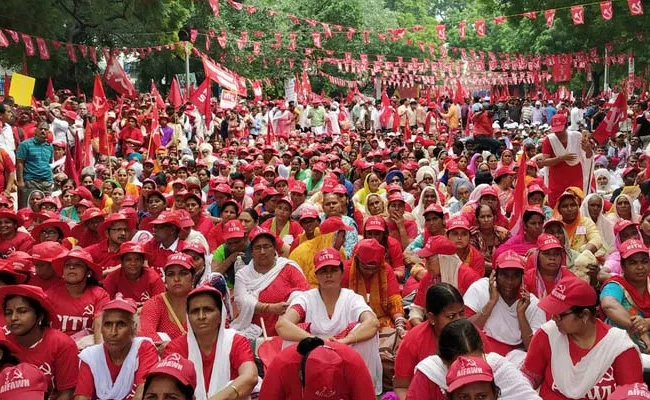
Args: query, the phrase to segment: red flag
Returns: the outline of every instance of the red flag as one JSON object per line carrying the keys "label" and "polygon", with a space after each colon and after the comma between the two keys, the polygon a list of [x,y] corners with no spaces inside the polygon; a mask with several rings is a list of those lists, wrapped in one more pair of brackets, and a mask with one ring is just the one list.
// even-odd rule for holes
{"label": "red flag", "polygon": [[202,110],[207,97],[210,97],[209,90],[209,80],[207,77],[199,86],[194,92],[189,101],[195,105],[198,109]]}
{"label": "red flag", "polygon": [[[76,171],[80,171],[83,167],[84,153],[85,153],[83,145],[78,136],[78,132],[75,132],[74,137],[74,167]],[[90,132],[86,132],[87,135]]]}
{"label": "red flag", "polygon": [[602,144],[615,135],[618,131],[620,122],[626,118],[627,112],[627,107],[625,90],[621,90],[612,106],[603,120],[598,126],[594,132],[593,136],[598,144]]}
{"label": "red flag", "polygon": [[519,231],[524,209],[527,205],[526,184],[525,180],[526,176],[526,153],[525,150],[522,154],[521,159],[519,164],[520,166],[517,173],[517,179],[513,193],[513,197],[514,203],[512,216],[510,220],[510,228],[514,235]]}
{"label": "red flag", "polygon": [[30,57],[35,55],[35,50],[31,36],[26,34],[22,34],[22,39],[25,46],[25,49],[27,56],[31,56]]}
{"label": "red flag", "polygon": [[65,45],[69,58],[72,63],[76,63],[77,61],[76,53],[75,52],[74,45],[70,43],[66,43],[66,45]]}
{"label": "red flag", "polygon": [[462,84],[458,78],[456,81],[456,91],[454,97],[454,103],[459,104],[463,104],[464,100],[464,96]]}
{"label": "red flag", "polygon": [[486,25],[485,20],[481,19],[482,20],[476,20],[475,23],[475,28],[477,36],[482,37],[484,37],[486,34]]}
{"label": "red flag", "polygon": [[171,84],[170,91],[168,95],[168,100],[175,110],[178,110],[183,103],[179,85],[177,81],[176,77],[173,77]]}
{"label": "red flag", "polygon": [[380,121],[381,127],[387,127],[390,120],[391,115],[390,106],[390,101],[387,95],[387,91],[383,89],[381,97]]}
{"label": "red flag", "polygon": [[546,24],[549,29],[553,26],[555,13],[557,11],[554,9],[549,9],[544,11],[545,21],[546,19]]}
{"label": "red flag", "polygon": [[412,135],[410,127],[407,120],[407,122],[404,128],[404,138],[405,142],[409,142],[411,138]]}
{"label": "red flag", "polygon": [[631,15],[635,16],[639,15],[643,15],[643,6],[641,0],[627,0],[628,6],[630,10]]}
{"label": "red flag", "polygon": [[161,137],[160,132],[159,121],[158,108],[155,102],[152,109],[152,117],[151,132],[149,138],[149,142],[147,154],[147,158],[153,158],[154,153],[161,145]]}
{"label": "red flag", "polygon": [[93,104],[94,115],[95,114],[99,120],[103,115],[109,108],[101,80],[100,76],[96,73],[94,81],[93,94],[92,104]]}
{"label": "red flag", "polygon": [[575,25],[584,24],[584,8],[581,4],[576,6],[571,6],[570,11],[571,11],[571,15],[573,22]]}
{"label": "red flag", "polygon": [[207,93],[204,99],[203,105],[201,109],[204,115],[205,119],[205,124],[206,128],[209,128],[211,121],[212,116],[211,103],[211,84],[209,79],[206,79],[207,85]]}
{"label": "red flag", "polygon": [[446,26],[442,24],[438,24],[437,26],[436,24],[437,37],[438,35],[439,40],[444,41],[446,40]]}
{"label": "red flag", "polygon": [[66,146],[66,158],[64,164],[64,171],[66,175],[70,178],[72,178],[77,186],[79,185],[79,177],[78,172],[75,168],[75,163],[72,154],[70,150],[70,146]]}
{"label": "red flag", "polygon": [[210,6],[214,16],[219,16],[219,0],[208,0],[208,2]]}
{"label": "red flag", "polygon": [[[263,92],[262,91],[262,86],[261,81],[257,80],[255,80],[251,82],[251,84],[253,89],[254,97],[253,101],[256,102],[261,101]],[[304,94],[305,99],[308,99],[308,94]],[[305,89],[303,85],[303,93],[305,93]]]}
{"label": "red flag", "polygon": [[612,19],[613,15],[613,11],[612,2],[610,1],[604,1],[600,3],[600,5],[601,15],[604,20],[608,21]]}
{"label": "red flag", "polygon": [[46,97],[52,102],[54,102],[55,98],[55,92],[53,86],[53,82],[51,77],[49,77],[46,92]]}
{"label": "red flag", "polygon": [[460,21],[458,24],[458,26],[459,36],[461,40],[465,40],[466,36],[466,22],[464,21]]}
{"label": "red flag", "polygon": [[161,96],[153,79],[152,78],[150,91],[152,96],[154,96],[155,101],[158,108],[163,109],[165,108],[165,103]]}
{"label": "red flag", "polygon": [[0,31],[0,47],[5,47],[5,48],[9,46],[9,41],[2,31],[1,29]]}
{"label": "red flag", "polygon": [[312,32],[312,36],[313,42],[315,47],[319,48],[323,47],[321,45],[321,33],[319,32]]}
{"label": "red flag", "polygon": [[520,15],[526,18],[531,19],[536,19],[537,17],[537,13],[534,11],[528,11],[530,12],[525,12],[521,14]]}
{"label": "red flag", "polygon": [[493,21],[495,25],[498,25],[503,23],[506,22],[507,18],[506,16],[497,16],[499,17],[494,17]]}
{"label": "red flag", "polygon": [[39,56],[41,60],[48,60],[50,57],[49,50],[45,41],[43,38],[37,37],[36,40],[37,45],[39,52]]}
{"label": "red flag", "polygon": [[272,145],[274,140],[274,134],[272,121],[270,115],[267,122],[267,134],[265,139],[267,139],[265,141],[267,145]]}
{"label": "red flag", "polygon": [[116,57],[111,56],[107,63],[106,69],[104,74],[104,78],[109,86],[121,95],[125,95],[129,97],[134,97],[137,93],[135,88],[122,67]]}

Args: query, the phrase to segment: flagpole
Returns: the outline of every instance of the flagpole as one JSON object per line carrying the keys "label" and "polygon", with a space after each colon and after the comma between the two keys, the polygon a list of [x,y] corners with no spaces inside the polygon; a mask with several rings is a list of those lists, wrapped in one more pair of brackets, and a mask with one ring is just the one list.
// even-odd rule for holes
{"label": "flagpole", "polygon": [[608,88],[608,84],[607,84],[609,72],[609,68],[608,67],[609,65],[607,61],[608,53],[607,47],[605,47],[605,58],[604,77],[604,84],[603,91],[606,92]]}
{"label": "flagpole", "polygon": [[186,99],[189,99],[190,72],[189,57],[189,42],[185,41],[185,64],[186,86],[185,84],[186,92]]}

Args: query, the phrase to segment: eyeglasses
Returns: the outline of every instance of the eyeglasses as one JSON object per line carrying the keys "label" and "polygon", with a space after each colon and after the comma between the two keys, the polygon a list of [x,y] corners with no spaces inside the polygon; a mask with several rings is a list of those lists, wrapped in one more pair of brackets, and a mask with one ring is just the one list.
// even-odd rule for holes
{"label": "eyeglasses", "polygon": [[255,246],[251,249],[255,252],[269,251],[270,250],[275,246],[268,244],[264,245],[261,245]]}
{"label": "eyeglasses", "polygon": [[559,314],[554,315],[553,318],[558,320],[562,320],[564,317],[574,313],[574,312],[570,310],[571,311],[569,311]]}

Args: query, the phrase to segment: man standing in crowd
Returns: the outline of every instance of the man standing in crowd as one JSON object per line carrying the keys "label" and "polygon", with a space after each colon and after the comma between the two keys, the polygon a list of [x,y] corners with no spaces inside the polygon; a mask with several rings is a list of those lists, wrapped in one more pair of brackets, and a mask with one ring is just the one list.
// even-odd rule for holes
{"label": "man standing in crowd", "polygon": [[53,147],[46,140],[49,129],[47,122],[41,121],[38,125],[37,130],[34,137],[19,144],[16,154],[16,183],[18,190],[19,208],[25,207],[32,191],[38,190],[48,195],[54,191],[54,182],[52,170],[50,164],[53,160]]}

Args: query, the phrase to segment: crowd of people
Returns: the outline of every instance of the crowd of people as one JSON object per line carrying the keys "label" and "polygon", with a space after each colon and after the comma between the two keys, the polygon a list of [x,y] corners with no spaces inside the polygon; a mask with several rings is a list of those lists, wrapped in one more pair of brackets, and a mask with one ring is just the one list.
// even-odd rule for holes
{"label": "crowd of people", "polygon": [[[6,97],[0,104],[0,326],[0,399],[16,399],[31,393],[57,400],[160,399],[457,399],[650,399],[643,372],[650,371],[650,152],[645,149],[650,133],[650,105],[633,96],[626,120],[606,143],[597,143],[592,136],[611,104],[594,98],[585,109],[579,100],[473,98],[456,105],[450,98],[373,100],[357,95],[346,102],[317,97],[310,101],[243,102],[225,111],[215,105],[207,120],[194,105],[155,107],[156,98],[148,94],[109,102],[109,112],[100,112],[83,97],[61,90],[55,98],[24,109]],[[69,156],[91,160],[79,171],[71,170]]]}

